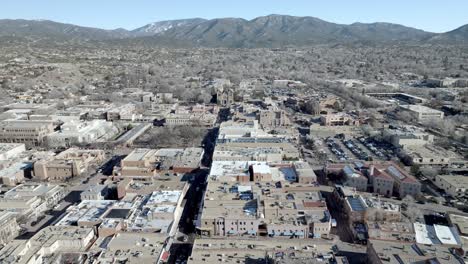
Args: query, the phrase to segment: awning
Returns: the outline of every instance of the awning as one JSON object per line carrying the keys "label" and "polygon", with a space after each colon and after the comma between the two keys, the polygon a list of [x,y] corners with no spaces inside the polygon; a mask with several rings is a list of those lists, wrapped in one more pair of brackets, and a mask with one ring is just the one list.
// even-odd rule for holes
{"label": "awning", "polygon": [[303,236],[304,234],[304,232],[302,231],[299,231],[295,232],[295,235],[298,236]]}
{"label": "awning", "polygon": [[230,231],[229,229],[228,234],[237,234],[237,231],[231,230]]}
{"label": "awning", "polygon": [[275,234],[274,230],[269,230],[268,233],[270,235],[274,235]]}
{"label": "awning", "polygon": [[285,236],[290,236],[293,234],[291,232],[287,231],[282,234]]}
{"label": "awning", "polygon": [[256,233],[256,231],[254,230],[248,230],[248,232],[247,233],[251,235],[255,235]]}

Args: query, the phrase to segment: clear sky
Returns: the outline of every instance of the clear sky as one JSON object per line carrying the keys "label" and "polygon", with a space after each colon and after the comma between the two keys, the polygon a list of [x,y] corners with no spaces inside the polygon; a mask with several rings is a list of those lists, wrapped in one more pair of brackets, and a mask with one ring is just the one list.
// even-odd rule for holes
{"label": "clear sky", "polygon": [[0,7],[0,18],[45,19],[81,25],[110,29],[119,28],[133,29],[155,21],[199,17],[204,18],[237,17],[249,19],[259,16],[271,14],[282,14],[300,16],[314,16],[331,22],[347,24],[355,22],[388,22],[401,24],[433,32],[443,32],[451,30],[468,23],[468,0],[163,0],[63,0],[1,0]]}

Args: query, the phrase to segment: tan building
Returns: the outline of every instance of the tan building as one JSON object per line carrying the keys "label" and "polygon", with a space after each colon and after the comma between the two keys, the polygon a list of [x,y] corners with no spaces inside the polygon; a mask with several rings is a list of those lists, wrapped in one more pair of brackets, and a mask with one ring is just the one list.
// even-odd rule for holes
{"label": "tan building", "polygon": [[397,194],[401,199],[409,195],[414,197],[418,197],[421,193],[421,183],[415,178],[406,171],[394,163],[392,162],[383,162],[379,164],[375,164],[375,166],[378,166],[380,170],[383,170],[390,176],[394,179],[394,184],[393,189],[395,194]]}
{"label": "tan building", "polygon": [[264,128],[271,129],[271,128],[291,126],[291,122],[288,117],[285,111],[283,110],[276,110],[278,111],[270,110],[261,110],[259,114],[259,124]]}
{"label": "tan building", "polygon": [[121,161],[121,167],[113,172],[115,175],[127,177],[153,177],[158,175],[158,172],[165,171],[171,171],[175,173],[189,173],[199,168],[204,153],[203,148],[168,149],[136,149]]}
{"label": "tan building", "polygon": [[376,193],[387,196],[395,195],[403,198],[408,195],[415,197],[419,196],[421,192],[421,183],[406,171],[393,162],[381,161],[382,162],[374,161],[375,162],[365,163],[358,162],[353,164],[343,163],[328,164],[325,168],[325,172],[327,175],[334,174],[343,175],[344,177],[343,185],[356,188],[359,191],[366,191],[368,182],[368,180],[373,188],[373,192]]}
{"label": "tan building", "polygon": [[455,264],[459,264],[460,262],[459,258],[452,254],[452,251],[443,246],[426,245],[400,241],[369,240],[367,246],[367,263],[372,264],[382,264],[421,263],[434,263]]}
{"label": "tan building", "polygon": [[420,165],[448,166],[464,167],[468,167],[468,161],[461,156],[454,152],[442,148],[434,145],[427,144],[423,146],[410,146],[405,149],[406,156],[410,163]]}
{"label": "tan building", "polygon": [[7,264],[32,264],[45,263],[47,258],[57,257],[58,254],[65,253],[73,253],[86,252],[88,248],[92,245],[96,237],[93,228],[54,226],[49,226],[41,230],[28,240],[14,240],[0,250],[0,263]]}
{"label": "tan building", "polygon": [[264,163],[257,163],[259,164],[255,164],[251,165],[252,175],[253,176],[252,179],[254,182],[271,181],[272,179],[272,172],[269,165],[268,165]]}
{"label": "tan building", "polygon": [[293,167],[295,172],[297,176],[298,182],[301,184],[311,184],[316,182],[317,181],[317,177],[313,170],[309,164],[308,162],[300,161],[296,162],[294,162]]}
{"label": "tan building", "polygon": [[34,163],[34,177],[41,180],[58,181],[63,181],[67,179],[80,176],[88,170],[89,166],[94,164],[97,165],[103,162],[105,158],[105,152],[101,150],[84,150],[76,148],[71,148],[49,159],[40,160]]}
{"label": "tan building", "polygon": [[55,125],[50,121],[41,121],[19,120],[13,120],[9,121],[4,121],[0,122],[0,143],[23,143],[28,147],[39,146],[43,144],[45,137],[54,131]]}
{"label": "tan building", "polygon": [[322,127],[323,126],[359,126],[359,121],[350,116],[346,114],[338,113],[340,114],[332,114],[322,115],[320,119]]}
{"label": "tan building", "polygon": [[363,223],[367,223],[368,221],[379,222],[385,221],[388,222],[397,222],[401,221],[401,211],[399,205],[383,201],[373,197],[364,197],[360,195],[355,195],[353,196],[349,196],[345,198],[345,204],[344,208],[348,216],[348,220],[350,224],[358,222]]}
{"label": "tan building", "polygon": [[413,223],[407,222],[382,222],[368,221],[366,225],[369,237],[369,239],[373,239],[393,241],[400,241],[415,242],[415,233]]}
{"label": "tan building", "polygon": [[389,175],[387,171],[384,170],[387,168],[372,164],[370,164],[368,172],[369,178],[373,188],[373,192],[384,196],[392,196],[393,193],[393,189],[395,181],[392,176]]}
{"label": "tan building", "polygon": [[330,232],[331,226],[331,221],[326,204],[319,192],[311,191],[310,187],[301,189],[293,187],[271,189],[268,193],[260,189],[257,184],[250,182],[243,182],[239,184],[226,184],[212,181],[209,182],[197,224],[198,231],[204,236],[218,236],[222,237],[231,236],[266,236],[273,237],[306,238],[312,236],[319,237]]}
{"label": "tan building", "polygon": [[438,187],[444,190],[445,192],[453,197],[463,196],[467,194],[468,186],[468,176],[456,175],[437,175],[435,178],[434,184]]}
{"label": "tan building", "polygon": [[223,107],[227,107],[231,106],[234,102],[234,90],[231,88],[223,86],[217,90],[217,104]]}

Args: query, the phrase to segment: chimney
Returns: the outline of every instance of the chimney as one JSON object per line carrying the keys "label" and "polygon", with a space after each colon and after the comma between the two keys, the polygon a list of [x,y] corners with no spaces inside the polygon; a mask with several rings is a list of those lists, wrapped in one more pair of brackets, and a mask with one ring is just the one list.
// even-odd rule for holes
{"label": "chimney", "polygon": [[369,176],[374,176],[374,172],[375,168],[373,164],[372,163],[369,167]]}

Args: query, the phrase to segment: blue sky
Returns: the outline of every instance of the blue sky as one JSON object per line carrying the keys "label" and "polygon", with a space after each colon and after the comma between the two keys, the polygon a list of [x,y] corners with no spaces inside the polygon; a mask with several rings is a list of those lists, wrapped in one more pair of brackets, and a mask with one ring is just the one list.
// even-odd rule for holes
{"label": "blue sky", "polygon": [[283,14],[301,16],[314,16],[331,22],[347,24],[355,22],[389,22],[401,24],[433,32],[443,32],[451,30],[468,23],[468,0],[324,0],[167,0],[163,1],[157,0],[42,0],[2,0],[0,8],[0,18],[46,19],[80,25],[111,29],[120,27],[128,29],[133,29],[154,21],[198,17],[207,18],[230,17],[239,17],[250,19],[259,16],[271,14]]}

